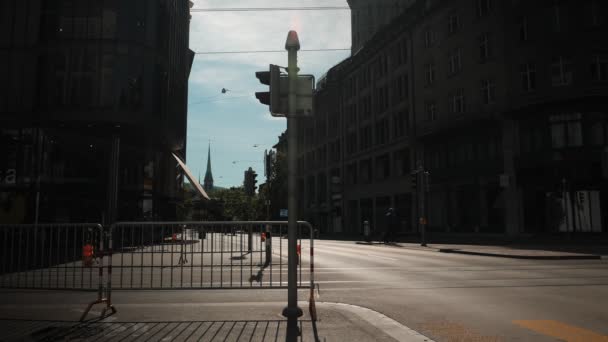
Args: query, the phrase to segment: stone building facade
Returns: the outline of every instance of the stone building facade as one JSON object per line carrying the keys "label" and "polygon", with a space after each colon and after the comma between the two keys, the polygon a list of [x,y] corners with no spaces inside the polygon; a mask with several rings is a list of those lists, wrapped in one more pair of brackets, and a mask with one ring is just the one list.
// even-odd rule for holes
{"label": "stone building facade", "polygon": [[3,81],[0,90],[0,154],[7,157],[2,159],[0,169],[14,170],[16,176],[13,181],[0,183],[3,207],[0,222],[102,222],[107,220],[111,146],[114,136],[120,139],[119,195],[117,219],[174,218],[176,200],[182,192],[180,179],[171,151],[185,157],[188,79],[194,55],[189,46],[190,1],[186,0],[140,0],[124,1],[112,0],[52,1],[30,0],[7,0],[0,3],[0,77]]}
{"label": "stone building facade", "polygon": [[[402,222],[401,232],[416,231],[419,214],[427,217],[429,230],[444,233],[494,233],[505,234],[577,232],[606,232],[608,225],[608,154],[608,108],[605,99],[608,94],[608,57],[605,36],[608,31],[608,5],[601,1],[539,1],[535,2],[483,0],[461,1],[420,1],[409,5],[402,13],[381,29],[349,58],[334,67],[318,83],[315,117],[302,120],[299,137],[304,147],[300,151],[300,185],[303,190],[301,213],[330,232],[360,233],[363,220],[372,221],[372,227],[382,228],[386,207],[396,207]],[[418,163],[429,173],[429,189],[412,189],[410,173]],[[425,191],[425,213],[418,213],[419,191]]]}

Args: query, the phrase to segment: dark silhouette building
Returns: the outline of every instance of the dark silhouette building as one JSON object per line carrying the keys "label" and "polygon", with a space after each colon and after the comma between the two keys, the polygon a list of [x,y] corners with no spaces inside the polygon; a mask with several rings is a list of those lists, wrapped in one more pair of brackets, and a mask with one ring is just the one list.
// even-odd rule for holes
{"label": "dark silhouette building", "polygon": [[[373,227],[382,226],[380,215],[389,207],[395,207],[401,219],[401,231],[416,230],[419,215],[427,217],[429,230],[440,232],[503,233],[604,232],[608,230],[608,169],[606,153],[608,144],[608,60],[606,34],[608,30],[608,5],[601,1],[539,1],[535,2],[483,0],[467,1],[438,1],[421,0],[413,3],[388,25],[380,29],[347,59],[334,67],[318,82],[315,117],[302,121],[298,135],[301,143],[299,172],[303,218],[335,231],[360,232],[362,220],[369,220]],[[419,163],[430,174],[425,213],[418,212],[418,192],[410,188],[409,175]],[[343,217],[343,228],[331,221]]]}
{"label": "dark silhouette building", "polygon": [[1,159],[0,170],[13,170],[15,177],[9,182],[0,182],[3,209],[0,221],[23,222],[47,222],[108,221],[108,192],[110,171],[111,142],[116,136],[120,141],[117,219],[174,218],[176,201],[181,195],[181,178],[170,152],[185,156],[188,78],[194,54],[188,47],[189,41],[190,2],[186,0],[75,1],[7,0],[0,5],[0,76],[2,83],[0,94],[0,154],[7,156]]}

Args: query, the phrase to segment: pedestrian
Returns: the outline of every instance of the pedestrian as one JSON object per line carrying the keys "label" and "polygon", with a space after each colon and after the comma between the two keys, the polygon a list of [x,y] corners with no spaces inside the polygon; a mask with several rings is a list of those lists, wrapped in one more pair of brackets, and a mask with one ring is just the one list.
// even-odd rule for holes
{"label": "pedestrian", "polygon": [[385,215],[387,219],[387,227],[386,231],[384,235],[384,243],[387,244],[392,241],[394,241],[394,236],[396,232],[398,224],[398,219],[395,211],[392,207],[387,209],[387,211]]}

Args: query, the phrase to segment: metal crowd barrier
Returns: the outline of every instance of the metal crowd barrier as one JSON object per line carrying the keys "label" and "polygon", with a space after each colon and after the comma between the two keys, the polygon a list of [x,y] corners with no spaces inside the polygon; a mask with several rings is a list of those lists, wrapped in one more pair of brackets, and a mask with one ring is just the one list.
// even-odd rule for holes
{"label": "metal crowd barrier", "polygon": [[98,224],[83,223],[74,224],[0,225],[0,245],[2,249],[0,253],[0,288],[25,289],[57,289],[68,290],[97,291],[97,299],[90,303],[82,318],[84,318],[93,305],[102,303],[106,304],[104,311],[108,309],[115,311],[106,295],[110,294],[108,282],[104,288],[104,243],[105,238],[102,226]]}
{"label": "metal crowd barrier", "polygon": [[[252,288],[261,289],[288,288],[288,262],[287,221],[255,221],[243,222],[227,221],[223,222],[133,222],[117,223],[105,230],[98,224],[49,224],[27,225],[0,225],[0,288],[81,290],[86,291],[97,291],[97,299],[89,304],[80,320],[85,318],[94,304],[105,304],[102,315],[108,310],[116,311],[111,302],[111,289],[241,289]],[[300,221],[297,228],[298,250],[298,287],[310,289],[311,313],[314,308],[314,228],[307,222]],[[310,253],[302,253],[308,249]]]}
{"label": "metal crowd barrier", "polygon": [[[287,221],[267,221],[245,222],[227,221],[225,222],[136,222],[116,223],[110,229],[110,263],[113,270],[110,289],[232,289],[255,288],[287,288]],[[298,266],[298,287],[314,288],[312,251],[314,241],[313,228],[308,222],[298,222],[298,243],[300,251],[310,249],[310,258],[300,254]],[[308,271],[303,266],[305,259],[309,259]]]}

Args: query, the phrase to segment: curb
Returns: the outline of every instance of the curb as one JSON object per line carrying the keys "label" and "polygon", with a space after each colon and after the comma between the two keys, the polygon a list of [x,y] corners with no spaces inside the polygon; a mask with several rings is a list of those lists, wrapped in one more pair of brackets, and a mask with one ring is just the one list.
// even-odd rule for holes
{"label": "curb", "polygon": [[346,311],[357,316],[368,323],[382,331],[389,336],[393,338],[397,341],[406,342],[433,342],[435,341],[426,336],[375,310],[361,306],[346,303],[324,302],[317,302],[318,305]]}
{"label": "curb", "polygon": [[495,253],[483,252],[479,252],[463,250],[451,249],[439,249],[438,251],[442,253],[449,253],[471,255],[481,256],[496,257],[517,259],[540,260],[597,260],[602,259],[602,255],[554,255],[550,256],[546,255],[545,256],[523,255],[515,255]]}

